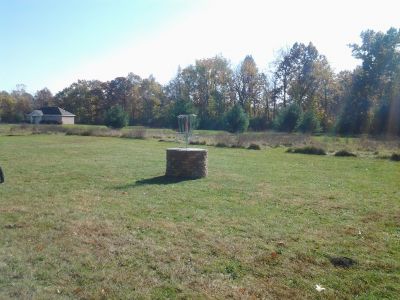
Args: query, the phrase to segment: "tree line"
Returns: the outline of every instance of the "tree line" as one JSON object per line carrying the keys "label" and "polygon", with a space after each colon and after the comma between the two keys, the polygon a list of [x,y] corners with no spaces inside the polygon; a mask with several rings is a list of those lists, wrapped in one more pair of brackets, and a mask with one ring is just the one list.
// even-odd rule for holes
{"label": "tree line", "polygon": [[244,131],[249,126],[251,130],[263,130],[272,128],[289,132],[295,131],[312,132],[336,132],[342,134],[358,134],[363,133],[400,135],[400,29],[391,28],[386,32],[377,32],[368,30],[361,33],[361,44],[349,44],[354,57],[361,60],[361,65],[352,70],[335,73],[324,55],[320,53],[313,44],[294,43],[290,48],[281,50],[266,72],[261,71],[251,55],[246,56],[238,66],[232,67],[229,61],[221,56],[197,60],[194,64],[178,69],[176,76],[164,86],[157,82],[154,77],[143,78],[132,73],[106,82],[95,80],[79,80],[54,95],[47,88],[37,91],[34,96],[26,92],[24,86],[20,85],[12,93],[0,92],[0,117],[3,122],[23,122],[24,115],[33,109],[45,106],[58,106],[76,114],[76,123],[91,124],[105,124],[108,117],[106,113],[116,108],[122,110],[130,125],[140,125],[158,127],[177,127],[177,114],[194,113],[198,116],[198,127],[202,129],[223,129],[233,131]]}

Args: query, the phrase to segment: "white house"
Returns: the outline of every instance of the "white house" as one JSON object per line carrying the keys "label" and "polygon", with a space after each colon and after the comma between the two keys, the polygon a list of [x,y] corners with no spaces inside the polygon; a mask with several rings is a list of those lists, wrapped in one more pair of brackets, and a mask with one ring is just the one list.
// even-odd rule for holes
{"label": "white house", "polygon": [[33,111],[29,114],[26,115],[30,123],[35,124],[43,123],[46,124],[74,124],[75,115],[61,108],[57,107],[43,107]]}

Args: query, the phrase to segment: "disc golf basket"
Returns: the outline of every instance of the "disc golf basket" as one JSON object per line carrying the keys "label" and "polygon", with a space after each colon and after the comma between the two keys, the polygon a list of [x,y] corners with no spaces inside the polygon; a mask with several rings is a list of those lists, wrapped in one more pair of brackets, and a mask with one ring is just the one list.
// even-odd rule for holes
{"label": "disc golf basket", "polygon": [[196,116],[195,114],[186,114],[182,115],[178,115],[178,134],[182,136],[185,142],[186,148],[188,148],[188,145],[191,137],[193,133],[193,130],[195,126],[195,122]]}
{"label": "disc golf basket", "polygon": [[192,114],[188,114],[186,115],[178,115],[178,122],[179,128],[178,134],[183,137],[186,147],[184,148],[168,148],[166,151],[166,157],[167,161],[166,172],[166,177],[185,178],[191,178],[193,179],[207,176],[208,170],[208,158],[207,160],[208,153],[206,149],[192,148],[187,148],[195,126],[195,121],[196,115]]}

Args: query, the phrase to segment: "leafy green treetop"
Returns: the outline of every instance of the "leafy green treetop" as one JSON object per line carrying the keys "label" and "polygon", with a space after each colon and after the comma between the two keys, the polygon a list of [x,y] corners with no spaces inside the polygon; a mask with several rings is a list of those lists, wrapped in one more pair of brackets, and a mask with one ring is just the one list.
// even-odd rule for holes
{"label": "leafy green treetop", "polygon": [[117,128],[122,128],[126,126],[128,122],[128,115],[123,109],[120,105],[117,105],[112,107],[106,112],[105,119],[105,123],[108,127]]}

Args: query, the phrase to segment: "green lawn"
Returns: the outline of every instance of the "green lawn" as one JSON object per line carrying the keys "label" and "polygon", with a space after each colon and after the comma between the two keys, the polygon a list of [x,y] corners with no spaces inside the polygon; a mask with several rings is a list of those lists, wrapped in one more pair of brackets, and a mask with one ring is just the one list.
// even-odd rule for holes
{"label": "green lawn", "polygon": [[[53,135],[30,135],[26,136],[0,136],[0,163],[6,175],[6,183],[0,186],[0,298],[44,299],[71,298],[94,299],[149,298],[274,298],[279,299],[298,298],[321,299],[353,298],[370,299],[397,298],[400,292],[400,163],[368,157],[346,158],[285,153],[285,147],[269,148],[258,151],[209,147],[209,176],[205,179],[176,182],[166,181],[161,177],[165,170],[165,149],[177,144],[149,140]],[[328,257],[345,256],[356,260],[357,264],[347,269],[333,266]],[[327,289],[320,293],[315,290],[316,283]]]}

